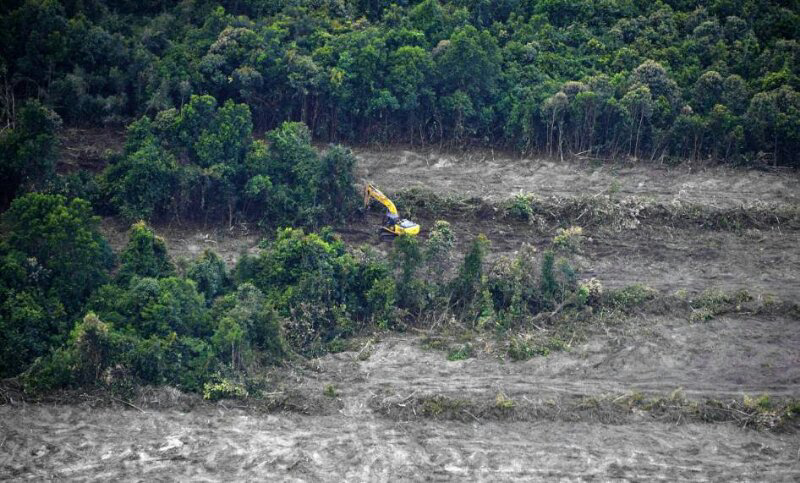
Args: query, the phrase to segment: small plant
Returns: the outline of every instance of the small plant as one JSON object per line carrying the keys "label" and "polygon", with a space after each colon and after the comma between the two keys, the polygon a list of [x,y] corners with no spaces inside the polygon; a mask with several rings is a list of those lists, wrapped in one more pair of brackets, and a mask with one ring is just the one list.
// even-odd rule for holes
{"label": "small plant", "polygon": [[423,400],[421,405],[422,413],[427,416],[437,417],[441,415],[446,415],[449,413],[455,413],[461,411],[466,402],[462,400],[454,399],[438,395]]}
{"label": "small plant", "polygon": [[621,189],[621,183],[616,179],[614,179],[609,186],[608,191],[607,189],[609,199],[614,199],[615,195],[619,193]]}
{"label": "small plant", "polygon": [[337,393],[333,384],[328,384],[324,387],[323,394],[324,396],[328,397],[333,398],[337,396]]}
{"label": "small plant", "polygon": [[623,310],[628,310],[641,305],[655,297],[657,293],[654,289],[640,284],[634,284],[614,291],[609,293],[609,303],[613,308]]}
{"label": "small plant", "polygon": [[592,277],[591,279],[582,281],[579,286],[577,294],[583,305],[596,305],[601,302],[603,293],[603,287],[600,281]]}
{"label": "small plant", "polygon": [[204,399],[214,401],[222,399],[242,399],[248,397],[248,392],[244,386],[227,379],[223,379],[216,383],[208,382],[204,384],[203,395]]}
{"label": "small plant", "polygon": [[520,221],[530,221],[533,216],[532,198],[533,197],[519,194],[509,201],[506,210],[507,216]]}
{"label": "small plant", "polygon": [[469,358],[473,356],[473,348],[471,344],[467,343],[459,348],[451,349],[447,357],[447,361],[455,361],[464,360]]}
{"label": "small plant", "polygon": [[515,406],[515,402],[506,395],[502,391],[497,393],[495,400],[495,407],[504,411],[511,410]]}
{"label": "small plant", "polygon": [[536,356],[540,356],[547,357],[551,352],[564,351],[569,349],[568,343],[556,337],[551,337],[542,343],[538,343],[530,338],[522,335],[511,336],[509,343],[509,347],[507,353],[510,358],[515,361],[524,361]]}
{"label": "small plant", "polygon": [[706,308],[702,308],[698,309],[693,309],[689,317],[690,322],[694,323],[701,322],[705,322],[710,320],[714,318],[715,314],[710,310]]}
{"label": "small plant", "polygon": [[580,247],[581,238],[583,235],[583,229],[579,226],[573,226],[566,228],[559,228],[553,240],[553,245],[556,249],[573,252],[577,251]]}
{"label": "small plant", "polygon": [[743,404],[746,408],[758,411],[769,411],[773,409],[774,405],[771,400],[769,395],[764,394],[756,398],[745,395],[743,399]]}

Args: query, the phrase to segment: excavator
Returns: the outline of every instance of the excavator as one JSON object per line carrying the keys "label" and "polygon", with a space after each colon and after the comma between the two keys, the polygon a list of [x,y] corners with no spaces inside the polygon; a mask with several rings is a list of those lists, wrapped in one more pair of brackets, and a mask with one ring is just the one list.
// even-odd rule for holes
{"label": "excavator", "polygon": [[380,232],[380,236],[381,240],[392,240],[396,236],[404,234],[414,236],[418,234],[420,230],[420,225],[406,219],[400,219],[396,207],[392,201],[372,184],[366,182],[364,193],[364,209],[368,208],[369,204],[373,200],[377,201],[386,207],[387,211]]}

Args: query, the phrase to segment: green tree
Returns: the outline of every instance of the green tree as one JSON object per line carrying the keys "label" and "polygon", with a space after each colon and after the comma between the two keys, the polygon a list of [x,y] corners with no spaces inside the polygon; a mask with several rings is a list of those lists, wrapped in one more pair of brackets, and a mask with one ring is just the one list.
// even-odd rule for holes
{"label": "green tree", "polygon": [[77,309],[94,289],[106,281],[113,257],[107,242],[98,232],[99,218],[93,215],[89,203],[79,198],[68,200],[59,195],[32,193],[16,199],[2,219],[7,234],[5,240],[9,249],[22,253],[44,269],[40,285],[53,293],[70,309]]}
{"label": "green tree", "polygon": [[20,108],[14,128],[0,132],[0,157],[3,161],[0,165],[0,191],[2,195],[0,202],[0,209],[7,207],[21,189],[35,188],[54,175],[54,169],[57,149],[56,131],[61,124],[61,119],[54,112],[40,104],[38,101],[33,100],[28,102]]}
{"label": "green tree", "polygon": [[152,229],[141,221],[132,225],[127,246],[120,256],[121,266],[117,275],[117,280],[122,284],[127,284],[134,276],[143,277],[162,278],[174,275],[174,267],[169,257],[165,241],[160,237],[156,236]]}

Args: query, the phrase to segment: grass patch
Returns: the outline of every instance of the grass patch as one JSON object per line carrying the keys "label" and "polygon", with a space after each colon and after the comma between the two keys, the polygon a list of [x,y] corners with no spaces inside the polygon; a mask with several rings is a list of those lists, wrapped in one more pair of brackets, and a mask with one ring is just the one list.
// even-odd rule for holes
{"label": "grass patch", "polygon": [[450,349],[450,350],[447,356],[447,361],[455,361],[464,360],[473,357],[474,353],[473,346],[468,343],[456,348]]}
{"label": "grass patch", "polygon": [[520,335],[514,335],[509,340],[507,352],[508,357],[515,361],[524,361],[539,356],[548,356],[552,352],[563,351],[568,350],[568,344],[560,338],[553,336],[549,337],[542,341],[540,341],[532,337]]}

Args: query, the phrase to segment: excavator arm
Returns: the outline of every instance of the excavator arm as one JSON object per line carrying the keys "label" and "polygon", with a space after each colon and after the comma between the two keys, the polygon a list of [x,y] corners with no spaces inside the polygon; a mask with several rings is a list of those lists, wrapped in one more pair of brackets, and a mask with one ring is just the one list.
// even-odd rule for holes
{"label": "excavator arm", "polygon": [[395,236],[404,234],[413,236],[418,234],[420,229],[419,225],[406,219],[400,219],[395,204],[385,195],[379,190],[368,182],[365,186],[364,203],[365,210],[369,205],[372,199],[384,205],[387,209],[387,214],[384,220],[384,223],[381,229],[381,237],[391,239]]}
{"label": "excavator arm", "polygon": [[393,215],[398,215],[396,207],[392,201],[385,195],[379,190],[372,185],[367,183],[365,187],[364,207],[367,208],[371,200],[373,199],[377,201],[386,207],[389,213]]}

